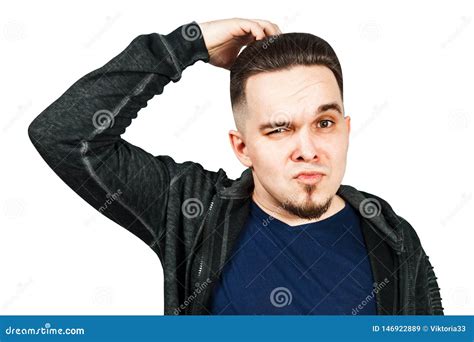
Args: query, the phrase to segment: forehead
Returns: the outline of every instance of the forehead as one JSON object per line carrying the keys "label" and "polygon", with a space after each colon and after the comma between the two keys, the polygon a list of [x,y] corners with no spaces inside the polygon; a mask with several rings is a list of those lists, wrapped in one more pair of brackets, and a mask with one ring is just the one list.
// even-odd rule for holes
{"label": "forehead", "polygon": [[334,102],[338,103],[342,106],[342,100],[336,78],[330,69],[324,66],[316,65],[311,66],[296,66],[291,69],[260,73],[249,77],[246,83],[246,97],[248,109],[252,113],[254,118],[267,116],[274,112],[279,111],[297,112],[309,110],[313,110],[323,103]]}

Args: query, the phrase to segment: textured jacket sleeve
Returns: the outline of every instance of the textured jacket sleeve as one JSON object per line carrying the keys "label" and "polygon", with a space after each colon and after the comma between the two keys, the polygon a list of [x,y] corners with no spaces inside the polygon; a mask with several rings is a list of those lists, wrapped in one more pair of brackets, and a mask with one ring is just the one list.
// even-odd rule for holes
{"label": "textured jacket sleeve", "polygon": [[442,306],[440,291],[434,269],[429,260],[429,258],[422,247],[421,260],[419,274],[416,280],[416,288],[417,296],[416,294],[417,306],[418,308],[423,307],[425,308],[421,314],[438,315],[444,315],[444,309]]}
{"label": "textured jacket sleeve", "polygon": [[405,244],[409,245],[410,260],[408,262],[409,268],[414,279],[414,291],[408,294],[413,301],[414,315],[444,315],[440,293],[440,289],[438,285],[434,270],[416,232],[408,222],[399,216],[404,224],[405,229]]}
{"label": "textured jacket sleeve", "polygon": [[34,146],[45,161],[64,182],[99,212],[130,231],[151,246],[156,245],[165,224],[169,185],[181,170],[170,156],[155,156],[120,138],[140,110],[154,95],[162,93],[164,88],[170,81],[177,82],[185,68],[200,60],[208,63],[209,57],[199,26],[194,22],[182,26],[167,35],[155,33],[137,36],[123,51],[100,68],[87,74],[74,83],[70,88],[36,117],[28,127],[28,134]]}

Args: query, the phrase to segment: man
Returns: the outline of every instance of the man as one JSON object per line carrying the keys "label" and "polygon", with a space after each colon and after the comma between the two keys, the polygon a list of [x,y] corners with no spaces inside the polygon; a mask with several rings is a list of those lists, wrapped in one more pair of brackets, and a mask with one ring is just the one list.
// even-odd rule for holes
{"label": "man", "polygon": [[[121,53],[102,67],[82,77],[30,124],[28,133],[36,149],[62,180],[94,208],[140,238],[158,254],[164,268],[165,314],[378,314],[383,315],[444,314],[437,279],[414,229],[381,198],[341,184],[345,169],[351,119],[344,115],[342,71],[336,55],[328,43],[313,35],[302,33],[282,34],[277,25],[267,21],[235,18],[198,24],[194,22],[182,26],[167,35],[156,34],[140,35]],[[233,150],[246,169],[237,180],[230,180],[222,168],[213,173],[194,162],[177,163],[168,155],[155,156],[120,138],[140,110],[171,81],[178,82],[184,69],[200,60],[231,71],[231,100],[237,130],[230,130],[229,137]]]}

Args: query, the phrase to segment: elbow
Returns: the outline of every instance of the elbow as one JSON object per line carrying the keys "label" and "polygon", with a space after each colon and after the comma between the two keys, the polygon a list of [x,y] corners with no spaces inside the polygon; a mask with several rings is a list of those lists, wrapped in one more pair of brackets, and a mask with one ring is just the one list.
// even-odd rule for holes
{"label": "elbow", "polygon": [[30,140],[37,150],[39,150],[40,146],[42,146],[41,142],[45,135],[47,131],[47,127],[43,124],[40,118],[41,117],[37,117],[29,124],[28,129],[28,135]]}
{"label": "elbow", "polygon": [[28,128],[28,136],[30,140],[36,149],[40,154],[48,147],[53,147],[56,145],[55,140],[55,135],[52,130],[52,125],[46,121],[44,119],[40,113],[29,125]]}
{"label": "elbow", "polygon": [[29,124],[28,129],[28,135],[31,142],[32,142],[34,146],[38,146],[37,145],[39,138],[41,129],[40,129],[37,118],[36,118]]}

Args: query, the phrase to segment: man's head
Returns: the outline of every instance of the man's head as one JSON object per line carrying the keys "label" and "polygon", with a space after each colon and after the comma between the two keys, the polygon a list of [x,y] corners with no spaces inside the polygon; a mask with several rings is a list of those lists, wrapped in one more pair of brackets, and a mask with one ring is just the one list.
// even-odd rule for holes
{"label": "man's head", "polygon": [[[275,208],[281,208],[292,214],[302,218],[315,219],[322,215],[329,208],[331,201],[340,185],[345,171],[351,118],[344,116],[342,71],[337,56],[329,44],[321,38],[305,33],[288,33],[255,41],[248,45],[237,58],[231,69],[230,91],[232,108],[237,131],[230,130],[229,135],[233,149],[242,164],[252,169],[255,186],[254,192],[260,200]],[[320,180],[296,178],[298,174],[307,171],[325,174]]]}

